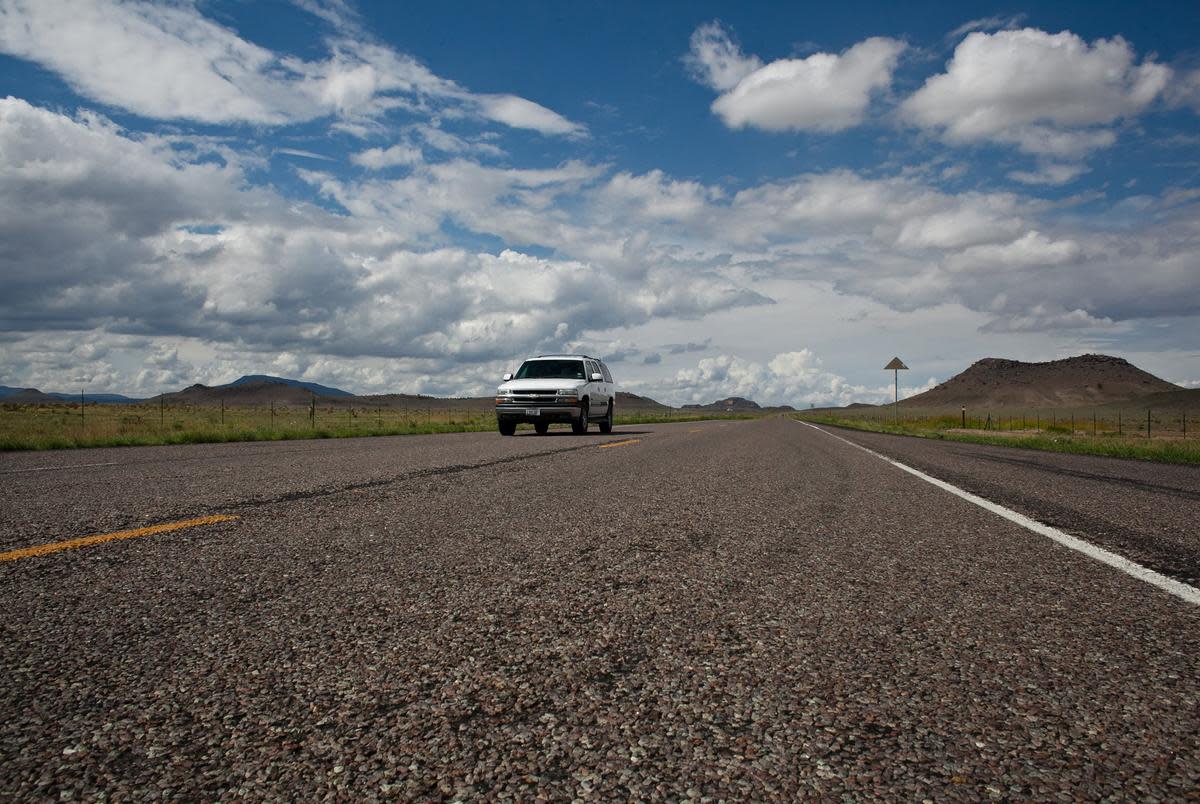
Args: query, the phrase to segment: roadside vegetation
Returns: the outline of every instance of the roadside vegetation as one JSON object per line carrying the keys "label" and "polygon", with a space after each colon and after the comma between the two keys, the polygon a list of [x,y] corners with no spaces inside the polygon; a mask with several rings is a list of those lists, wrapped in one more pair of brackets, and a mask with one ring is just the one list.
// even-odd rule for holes
{"label": "roadside vegetation", "polygon": [[[0,405],[0,451],[61,449],[99,447],[288,440],[492,431],[497,428],[493,411],[476,408],[358,408],[293,406],[257,407],[232,407],[88,404],[82,408],[78,405]],[[634,412],[615,416],[616,425],[697,421],[709,419],[754,418],[748,415]]]}
{"label": "roadside vegetation", "polygon": [[898,418],[891,409],[878,408],[867,410],[825,410],[799,413],[795,418],[807,422],[867,431],[990,445],[1181,464],[1200,464],[1200,417],[1186,412],[1106,408],[1102,409],[1004,412],[977,417],[902,409]]}

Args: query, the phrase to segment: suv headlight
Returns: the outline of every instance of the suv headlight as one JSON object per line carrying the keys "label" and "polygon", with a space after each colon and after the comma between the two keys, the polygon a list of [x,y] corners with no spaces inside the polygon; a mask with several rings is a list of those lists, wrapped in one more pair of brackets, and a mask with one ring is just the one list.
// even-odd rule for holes
{"label": "suv headlight", "polygon": [[570,388],[568,389],[560,389],[556,391],[556,395],[563,397],[578,397],[578,389],[574,388]]}

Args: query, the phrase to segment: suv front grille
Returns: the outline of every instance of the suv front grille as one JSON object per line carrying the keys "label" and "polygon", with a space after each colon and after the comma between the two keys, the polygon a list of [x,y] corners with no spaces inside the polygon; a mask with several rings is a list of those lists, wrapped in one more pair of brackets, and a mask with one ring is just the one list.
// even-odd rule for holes
{"label": "suv front grille", "polygon": [[510,398],[512,403],[517,404],[532,404],[551,403],[557,400],[557,394],[555,389],[549,390],[533,390],[514,393]]}

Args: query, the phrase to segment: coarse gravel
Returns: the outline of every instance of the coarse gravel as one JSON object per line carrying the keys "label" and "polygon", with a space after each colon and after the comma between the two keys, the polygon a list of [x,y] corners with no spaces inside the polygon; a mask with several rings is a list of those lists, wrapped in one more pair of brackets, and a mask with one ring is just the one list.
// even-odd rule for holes
{"label": "coarse gravel", "polygon": [[576,799],[1177,800],[1200,794],[1198,609],[1007,522],[847,445],[784,419],[639,428],[635,443],[600,450],[601,439],[470,436],[377,453],[375,438],[301,461],[285,452],[198,459],[178,480],[192,497],[178,500],[143,487],[164,470],[159,462],[95,469],[91,492],[17,474],[30,515],[3,514],[18,546],[37,543],[55,496],[66,496],[58,526],[64,536],[153,514],[237,512],[237,521],[0,564],[4,681],[0,691],[0,797],[11,799],[207,800]]}

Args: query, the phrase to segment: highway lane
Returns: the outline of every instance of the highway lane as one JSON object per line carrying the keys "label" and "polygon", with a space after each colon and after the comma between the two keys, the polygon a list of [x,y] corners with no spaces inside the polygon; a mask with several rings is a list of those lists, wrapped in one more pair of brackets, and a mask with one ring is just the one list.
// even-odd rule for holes
{"label": "highway lane", "polygon": [[[388,448],[381,438],[339,443],[322,460],[299,461],[271,450],[196,470],[191,500],[164,504],[146,485],[165,470],[152,460],[69,494],[57,532],[76,535],[108,520],[124,526],[140,516],[126,505],[153,504],[155,513],[232,513],[240,519],[0,564],[1,646],[7,670],[0,694],[0,796],[56,798],[63,792],[187,797],[1181,797],[1200,789],[1200,610],[909,476],[877,458],[787,419],[638,428],[636,436],[503,439],[486,433]],[[56,503],[41,498],[36,480],[5,500],[6,522],[27,523],[14,545],[35,541]],[[9,500],[23,499],[31,512],[23,521],[8,512]]]}
{"label": "highway lane", "polygon": [[1200,467],[936,441],[826,427],[831,433],[881,453],[980,496],[1089,541],[1172,578],[1200,587]]}
{"label": "highway lane", "polygon": [[87,533],[98,533],[228,510],[394,482],[400,478],[521,460],[556,451],[573,450],[594,442],[618,440],[624,436],[602,436],[594,431],[581,441],[558,429],[542,439],[523,432],[516,438],[499,438],[495,432],[418,436],[99,449],[64,451],[0,453],[0,550]]}

